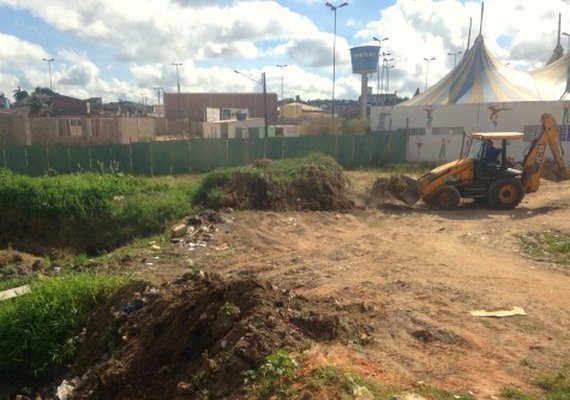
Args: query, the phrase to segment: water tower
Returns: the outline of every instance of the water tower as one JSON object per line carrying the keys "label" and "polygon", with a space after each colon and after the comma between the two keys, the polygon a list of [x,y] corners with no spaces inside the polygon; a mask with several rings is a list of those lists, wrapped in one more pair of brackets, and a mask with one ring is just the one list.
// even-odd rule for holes
{"label": "water tower", "polygon": [[349,49],[351,53],[352,71],[353,73],[361,75],[361,85],[360,106],[361,110],[360,115],[363,120],[367,117],[366,108],[368,96],[368,74],[377,73],[380,47],[378,46],[360,46]]}

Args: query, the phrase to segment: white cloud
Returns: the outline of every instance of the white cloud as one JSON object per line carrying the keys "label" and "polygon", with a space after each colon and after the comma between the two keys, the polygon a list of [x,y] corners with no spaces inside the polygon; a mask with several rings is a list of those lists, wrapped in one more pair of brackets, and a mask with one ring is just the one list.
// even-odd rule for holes
{"label": "white cloud", "polygon": [[[95,51],[54,46],[56,54],[48,54],[42,46],[0,32],[0,90],[8,91],[20,86],[31,89],[37,86],[47,86],[47,65],[40,61],[42,57],[53,56],[57,60],[52,64],[55,90],[77,97],[102,96],[107,99],[128,98],[137,100],[141,94],[154,99],[152,88],[160,85],[168,91],[176,88],[176,76],[171,61],[181,61],[185,64],[180,70],[181,87],[189,91],[258,91],[260,86],[244,78],[238,78],[233,71],[234,66],[246,66],[244,71],[255,77],[266,71],[269,90],[280,93],[281,71],[275,64],[291,64],[284,71],[284,90],[286,98],[298,95],[305,99],[330,97],[332,84],[332,54],[333,38],[328,24],[323,33],[312,20],[275,1],[199,0],[92,0],[88,2],[70,2],[66,0],[50,0],[49,5],[39,0],[0,0],[0,6],[26,10],[68,36],[85,40]],[[429,82],[433,84],[453,67],[453,59],[447,53],[466,49],[469,18],[473,18],[472,44],[479,30],[480,0],[397,0],[393,5],[381,10],[366,2],[354,0],[346,10],[343,28],[354,32],[357,26],[363,27],[352,37],[338,36],[336,42],[336,98],[357,98],[360,91],[360,77],[351,73],[349,48],[356,45],[377,44],[371,37],[390,37],[382,45],[383,51],[390,52],[396,66],[391,72],[390,87],[403,95],[411,95],[418,86],[423,92],[426,75],[425,57],[437,57],[429,66]],[[483,30],[486,44],[499,59],[519,68],[528,69],[541,65],[548,59],[554,49],[559,11],[563,13],[563,30],[570,30],[570,3],[566,0],[523,1],[519,0],[486,0]],[[349,14],[358,7],[367,10],[356,17]],[[98,63],[97,54],[107,51],[105,60]],[[370,85],[376,90],[376,76],[371,76]],[[294,0],[300,3],[312,4],[317,0]],[[116,60],[109,64],[109,57]]]}

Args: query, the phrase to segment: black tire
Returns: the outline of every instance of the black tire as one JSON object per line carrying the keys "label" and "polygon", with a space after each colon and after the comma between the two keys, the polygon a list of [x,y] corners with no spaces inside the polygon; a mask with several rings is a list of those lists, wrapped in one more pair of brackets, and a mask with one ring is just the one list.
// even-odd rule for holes
{"label": "black tire", "polygon": [[519,205],[523,198],[525,193],[523,185],[520,179],[512,177],[504,177],[492,183],[489,188],[487,196],[488,202],[492,209],[509,210],[514,208]]}
{"label": "black tire", "polygon": [[442,210],[454,210],[458,205],[461,197],[459,191],[455,187],[451,186],[442,186],[435,190],[431,195],[426,198],[425,202],[430,205],[438,208]]}

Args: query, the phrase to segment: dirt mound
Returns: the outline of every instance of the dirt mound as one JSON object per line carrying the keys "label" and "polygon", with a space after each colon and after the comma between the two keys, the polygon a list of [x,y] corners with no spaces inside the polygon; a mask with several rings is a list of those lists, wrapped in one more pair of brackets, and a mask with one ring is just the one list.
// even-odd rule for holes
{"label": "dirt mound", "polygon": [[290,210],[344,210],[353,208],[354,204],[349,198],[348,187],[348,181],[345,177],[341,166],[330,157],[317,154],[299,159],[273,161],[264,159],[251,166],[213,171],[206,176],[193,199],[194,203],[203,207],[217,209],[227,207],[238,209],[254,209],[279,211]]}
{"label": "dirt mound", "polygon": [[149,289],[144,282],[135,283],[119,292],[91,319],[84,336],[85,345],[79,352],[68,377],[82,377],[73,398],[201,398],[206,395],[210,398],[223,398],[237,391],[243,384],[242,373],[259,365],[265,356],[281,348],[298,349],[305,343],[307,338],[325,340],[341,339],[343,332],[336,318],[306,310],[301,299],[251,279],[226,281],[217,276],[196,272],[157,289]]}

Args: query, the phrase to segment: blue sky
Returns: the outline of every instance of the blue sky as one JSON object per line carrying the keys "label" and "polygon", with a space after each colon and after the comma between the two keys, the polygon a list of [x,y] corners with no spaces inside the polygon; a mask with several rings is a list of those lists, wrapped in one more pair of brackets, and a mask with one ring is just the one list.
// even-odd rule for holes
{"label": "blue sky", "polygon": [[[280,94],[282,70],[275,65],[288,64],[283,70],[284,97],[299,95],[304,100],[330,97],[332,85],[333,12],[324,5],[325,1],[299,0],[278,1],[260,0],[237,1],[219,0],[94,0],[83,2],[27,0],[0,0],[0,91],[10,96],[15,87],[31,90],[37,86],[49,86],[48,65],[41,59],[53,57],[52,74],[55,91],[82,98],[101,96],[107,101],[122,99],[157,101],[152,88],[161,87],[168,92],[176,91],[176,77],[172,61],[182,62],[180,77],[182,91],[195,92],[257,91],[261,88],[250,80],[233,72],[235,68],[257,79],[262,72],[266,72],[269,91]],[[351,73],[349,47],[375,44],[371,37],[390,37],[383,44],[383,51],[390,52],[394,67],[390,73],[390,88],[403,95],[411,95],[418,87],[422,90],[427,76],[432,84],[453,68],[453,58],[446,53],[465,50],[469,18],[473,18],[474,34],[479,30],[480,2],[451,0],[349,0],[349,5],[337,10],[336,97],[356,99],[360,91],[360,76]],[[485,42],[498,59],[514,68],[529,70],[544,64],[554,50],[559,12],[563,14],[562,30],[570,33],[570,1],[563,0],[486,0],[483,28]],[[370,82],[373,91],[378,90],[376,75],[371,75]],[[424,57],[435,57],[427,72]]]}

